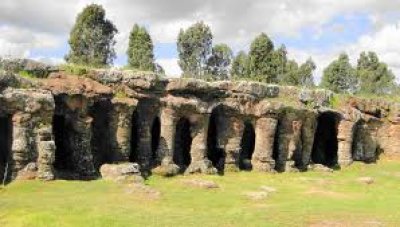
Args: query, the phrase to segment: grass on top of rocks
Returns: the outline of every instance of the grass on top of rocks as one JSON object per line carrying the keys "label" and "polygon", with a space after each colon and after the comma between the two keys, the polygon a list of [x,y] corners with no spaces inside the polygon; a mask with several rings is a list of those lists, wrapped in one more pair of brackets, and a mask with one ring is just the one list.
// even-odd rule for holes
{"label": "grass on top of rocks", "polygon": [[150,226],[396,226],[400,225],[400,161],[382,161],[377,165],[369,165],[357,163],[350,167],[333,173],[317,172],[270,174],[251,172],[230,173],[223,176],[181,176],[170,178],[155,176],[146,181],[146,186],[123,185],[102,180],[92,181],[62,181],[44,182],[36,181],[14,182],[0,190],[0,226]]}

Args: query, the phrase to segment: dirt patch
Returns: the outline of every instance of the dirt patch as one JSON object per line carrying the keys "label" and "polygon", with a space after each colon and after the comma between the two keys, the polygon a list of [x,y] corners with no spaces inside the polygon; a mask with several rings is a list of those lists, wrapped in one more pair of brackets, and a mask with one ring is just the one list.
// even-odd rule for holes
{"label": "dirt patch", "polygon": [[307,195],[311,195],[314,196],[314,195],[326,197],[342,199],[347,199],[352,197],[348,195],[343,193],[331,191],[330,190],[314,187],[313,187],[304,193]]}
{"label": "dirt patch", "polygon": [[219,188],[219,185],[214,182],[209,180],[195,179],[187,179],[182,181],[183,184],[193,187],[205,189],[214,189]]}
{"label": "dirt patch", "polygon": [[125,193],[128,194],[136,195],[140,195],[145,198],[154,200],[156,199],[160,199],[161,195],[161,192],[149,186],[142,184],[131,184],[126,186]]}

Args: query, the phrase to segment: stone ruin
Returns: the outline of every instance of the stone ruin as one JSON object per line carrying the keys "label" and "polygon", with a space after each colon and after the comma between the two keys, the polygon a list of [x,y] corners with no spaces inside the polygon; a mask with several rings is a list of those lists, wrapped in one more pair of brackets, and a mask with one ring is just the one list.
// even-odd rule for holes
{"label": "stone ruin", "polygon": [[139,73],[131,71],[105,70],[92,70],[83,76],[76,76],[54,69],[46,79],[27,79],[11,72],[1,71],[0,76],[0,178],[8,181],[16,179],[78,179],[85,180],[98,178],[100,167],[105,164],[138,163],[142,175],[147,176],[151,173],[167,176],[196,173],[213,174],[229,171],[248,170],[265,172],[304,171],[317,164],[332,168],[347,166],[354,161],[375,162],[381,154],[391,157],[400,156],[400,132],[399,103],[350,97],[341,108],[329,108],[334,93],[324,90],[309,90],[293,87],[285,87],[254,82],[232,81],[207,82],[193,79],[162,79],[151,73]]}

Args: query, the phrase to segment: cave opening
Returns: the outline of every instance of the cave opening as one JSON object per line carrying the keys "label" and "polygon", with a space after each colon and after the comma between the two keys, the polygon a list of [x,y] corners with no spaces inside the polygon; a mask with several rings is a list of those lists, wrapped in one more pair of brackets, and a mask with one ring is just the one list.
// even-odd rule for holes
{"label": "cave opening", "polygon": [[151,164],[154,168],[155,167],[160,164],[158,158],[158,153],[157,153],[160,141],[161,124],[159,116],[154,118],[151,129],[151,153],[152,151],[151,158]]}
{"label": "cave opening", "polygon": [[130,147],[131,151],[130,150],[129,161],[132,162],[137,163],[138,161],[138,141],[139,133],[138,129],[139,125],[138,123],[139,121],[138,114],[137,110],[135,110],[132,115],[132,123]]}
{"label": "cave opening", "polygon": [[244,129],[242,138],[241,143],[241,151],[239,155],[239,168],[240,170],[251,171],[252,169],[251,159],[255,148],[255,131],[253,126],[251,122],[249,121],[245,121],[244,124]]}
{"label": "cave opening", "polygon": [[220,115],[218,109],[214,109],[216,110],[213,110],[210,117],[208,130],[207,141],[207,155],[208,159],[212,162],[213,166],[217,169],[219,173],[223,173],[224,167],[225,153],[223,149],[219,147],[218,140],[218,134],[219,126],[218,119]]}
{"label": "cave opening", "polygon": [[110,113],[112,109],[112,105],[110,100],[101,100],[103,101],[96,102],[91,109],[90,114],[93,118],[92,127],[92,133],[91,144],[94,161],[94,165],[97,170],[100,170],[101,165],[105,164],[109,164],[113,162],[113,155],[111,151],[110,129],[109,131],[110,123]]}
{"label": "cave opening", "polygon": [[61,171],[73,171],[72,158],[72,151],[70,148],[69,134],[69,130],[72,130],[68,125],[67,121],[64,115],[53,115],[53,131],[56,148],[55,152],[55,156],[54,169]]}
{"label": "cave opening", "polygon": [[314,143],[311,158],[312,163],[317,164],[321,164],[329,167],[333,167],[337,164],[338,158],[338,137],[337,139],[338,132],[338,118],[337,114],[330,112],[326,112],[321,114],[318,118],[317,128],[315,134]]}
{"label": "cave opening", "polygon": [[180,168],[180,172],[182,173],[187,169],[191,162],[191,157],[190,153],[191,147],[192,142],[190,121],[186,118],[181,118],[178,122],[176,127],[175,144],[175,150],[173,154],[173,160],[176,165]]}
{"label": "cave opening", "polygon": [[10,162],[11,158],[12,134],[12,120],[11,116],[1,116],[0,119],[0,180],[2,184],[3,180],[8,181],[10,180]]}

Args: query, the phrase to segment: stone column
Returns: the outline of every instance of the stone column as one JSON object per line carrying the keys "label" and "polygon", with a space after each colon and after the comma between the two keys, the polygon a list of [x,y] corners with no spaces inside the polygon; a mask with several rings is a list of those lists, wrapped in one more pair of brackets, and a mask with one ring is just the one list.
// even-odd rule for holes
{"label": "stone column", "polygon": [[129,158],[131,150],[131,145],[132,123],[132,118],[133,112],[135,108],[135,102],[130,99],[112,99],[113,109],[110,114],[110,125],[111,145],[113,160],[115,162],[129,162]]}
{"label": "stone column", "polygon": [[274,170],[275,166],[275,162],[272,156],[274,147],[274,140],[278,122],[277,119],[267,117],[263,117],[258,119],[256,123],[256,127],[255,132],[256,136],[255,147],[254,152],[252,158],[252,165],[255,170],[263,172],[270,172]]}
{"label": "stone column", "polygon": [[317,121],[316,114],[315,114],[308,112],[306,117],[304,118],[302,132],[302,154],[301,161],[299,164],[299,168],[302,170],[306,170],[308,165],[309,165],[311,158],[312,151],[314,142],[316,128],[317,126]]}
{"label": "stone column", "polygon": [[341,120],[339,123],[338,128],[338,133],[337,137],[338,141],[338,164],[341,166],[346,166],[350,165],[353,161],[352,156],[352,151],[353,139],[355,124],[354,122],[345,120]]}
{"label": "stone column", "polygon": [[143,116],[139,116],[138,121],[136,125],[138,126],[138,144],[137,148],[138,158],[138,162],[140,165],[142,170],[145,171],[150,171],[151,165],[150,167],[151,152],[151,127],[152,121],[147,117]]}
{"label": "stone column", "polygon": [[52,133],[52,129],[49,125],[38,129],[37,134],[37,140],[36,138],[38,157],[37,161],[38,169],[37,178],[43,180],[52,180],[55,178],[53,164],[55,160],[55,151],[56,147],[53,138]]}
{"label": "stone column", "polygon": [[92,124],[93,119],[86,115],[82,115],[84,116],[79,116],[68,119],[73,129],[70,139],[72,152],[72,159],[74,164],[74,168],[81,177],[87,179],[93,178],[96,174],[93,161],[93,155],[91,150]]}
{"label": "stone column", "polygon": [[189,117],[191,124],[192,143],[190,152],[191,156],[191,161],[190,165],[186,171],[186,173],[200,173],[215,174],[217,171],[213,166],[211,161],[207,159],[207,139],[209,119],[209,114],[195,114]]}
{"label": "stone column", "polygon": [[301,135],[302,129],[302,121],[292,121],[292,131],[289,140],[285,165],[285,170],[293,171],[294,170],[298,170],[297,165],[300,161],[301,157],[302,147]]}
{"label": "stone column", "polygon": [[225,171],[238,171],[239,169],[239,157],[241,149],[241,141],[244,129],[244,124],[242,120],[237,117],[233,116],[232,116],[225,119],[227,122],[225,129],[223,130],[226,137],[225,154],[226,152],[225,163]]}
{"label": "stone column", "polygon": [[161,161],[162,165],[167,164],[173,164],[173,154],[175,147],[175,138],[176,130],[177,118],[176,114],[174,110],[169,108],[164,108],[161,112],[161,123],[160,140],[158,150],[159,157]]}
{"label": "stone column", "polygon": [[11,162],[9,166],[11,175],[11,179],[15,179],[17,176],[19,171],[22,170],[29,161],[29,153],[31,148],[31,144],[29,140],[31,132],[29,125],[30,118],[30,114],[19,113],[15,113],[12,118],[12,134],[11,157]]}

